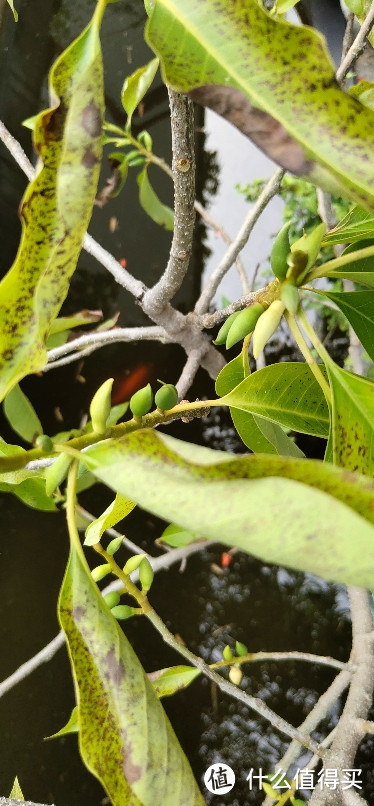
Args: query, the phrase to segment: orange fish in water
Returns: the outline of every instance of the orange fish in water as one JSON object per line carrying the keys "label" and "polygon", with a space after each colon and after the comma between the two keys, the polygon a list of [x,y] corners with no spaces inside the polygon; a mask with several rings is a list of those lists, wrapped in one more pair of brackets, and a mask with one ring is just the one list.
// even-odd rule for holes
{"label": "orange fish in water", "polygon": [[152,373],[152,366],[145,364],[141,364],[133,370],[129,370],[119,376],[115,377],[113,386],[112,397],[112,405],[116,405],[126,401],[129,401],[133,394],[148,383]]}

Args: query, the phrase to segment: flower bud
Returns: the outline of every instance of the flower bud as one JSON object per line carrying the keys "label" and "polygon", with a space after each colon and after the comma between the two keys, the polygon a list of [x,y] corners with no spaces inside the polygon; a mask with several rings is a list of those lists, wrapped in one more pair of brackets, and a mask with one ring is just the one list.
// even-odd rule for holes
{"label": "flower bud", "polygon": [[130,574],[137,569],[142,561],[145,557],[147,555],[143,554],[136,554],[129,558],[126,563],[123,569],[123,572],[128,575]]}
{"label": "flower bud", "polygon": [[248,654],[248,650],[247,646],[243,643],[238,641],[236,641],[235,648],[237,656],[244,656]]}
{"label": "flower bud", "polygon": [[73,461],[72,457],[67,455],[68,454],[61,453],[55,461],[47,469],[45,473],[46,487],[46,493],[49,497],[62,482],[66,478],[70,465]]}
{"label": "flower bud", "polygon": [[326,225],[321,222],[309,235],[304,234],[299,240],[292,244],[291,253],[300,250],[308,255],[308,257],[305,269],[305,273],[314,266],[319,253],[324,236],[326,232]]}
{"label": "flower bud", "polygon": [[163,384],[160,389],[156,392],[155,397],[155,403],[158,409],[162,411],[166,411],[173,408],[178,402],[178,394],[177,390],[175,386],[171,384]]}
{"label": "flower bud", "polygon": [[267,343],[267,342],[276,330],[279,324],[285,309],[284,303],[279,299],[272,302],[268,309],[265,311],[259,319],[256,325],[253,336],[253,354],[256,361]]}
{"label": "flower bud", "polygon": [[114,378],[110,378],[101,385],[92,399],[90,406],[90,414],[92,422],[92,427],[94,432],[100,434],[104,434],[107,426],[107,420],[109,416],[111,408],[111,392]]}
{"label": "flower bud", "polygon": [[224,660],[229,661],[233,658],[233,654],[231,649],[229,645],[226,645],[223,650],[222,655]]}
{"label": "flower bud", "polygon": [[228,316],[228,317],[222,325],[218,333],[216,338],[213,342],[213,344],[218,345],[224,344],[231,326],[234,321],[242,311],[237,311]]}
{"label": "flower bud", "polygon": [[243,675],[243,674],[242,670],[238,667],[234,665],[230,667],[229,676],[230,681],[235,685],[238,686],[240,685]]}
{"label": "flower bud", "polygon": [[297,287],[291,282],[286,282],[282,284],[280,297],[282,301],[287,309],[292,315],[296,314],[299,304],[299,293]]}
{"label": "flower bud", "polygon": [[97,582],[101,580],[107,576],[111,571],[111,566],[108,564],[102,564],[98,566],[91,570],[91,575],[94,581]]}
{"label": "flower bud", "polygon": [[139,567],[139,579],[144,593],[148,592],[152,584],[154,577],[154,573],[151,565],[148,559],[144,557]]}
{"label": "flower bud", "polygon": [[228,349],[241,340],[247,335],[253,331],[258,319],[264,312],[264,308],[260,303],[256,303],[241,311],[231,326],[227,336],[226,347]]}
{"label": "flower bud", "polygon": [[271,267],[274,274],[280,280],[285,279],[288,270],[287,257],[290,251],[289,234],[289,229],[292,222],[290,221],[284,224],[275,239],[270,256]]}
{"label": "flower bud", "polygon": [[131,398],[129,403],[131,411],[133,415],[140,418],[145,415],[150,411],[152,404],[153,399],[153,395],[152,390],[150,384],[149,384],[136,392]]}
{"label": "flower bud", "polygon": [[114,555],[118,550],[121,546],[123,542],[123,538],[124,537],[120,536],[118,537],[113,539],[108,545],[106,550],[109,555]]}

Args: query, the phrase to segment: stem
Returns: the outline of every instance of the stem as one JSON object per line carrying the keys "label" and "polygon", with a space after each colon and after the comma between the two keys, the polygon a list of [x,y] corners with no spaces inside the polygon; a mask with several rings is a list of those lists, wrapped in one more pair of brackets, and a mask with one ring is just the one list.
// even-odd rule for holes
{"label": "stem", "polygon": [[311,352],[297,324],[295,317],[287,311],[285,315],[286,320],[292,334],[297,344],[313,374],[321,388],[329,404],[331,404],[331,393],[330,388]]}
{"label": "stem", "polygon": [[370,246],[365,248],[346,254],[328,261],[324,264],[308,274],[308,282],[312,280],[333,274],[337,270],[344,266],[361,259],[374,256],[374,246]]}
{"label": "stem", "polygon": [[299,309],[298,316],[303,328],[321,359],[327,365],[331,360],[331,359],[328,353],[320,340],[301,307]]}
{"label": "stem", "polygon": [[67,522],[70,540],[72,545],[73,545],[80,556],[84,556],[76,523],[75,511],[76,499],[76,488],[78,468],[78,461],[74,460],[71,465],[68,475],[67,487],[66,510]]}

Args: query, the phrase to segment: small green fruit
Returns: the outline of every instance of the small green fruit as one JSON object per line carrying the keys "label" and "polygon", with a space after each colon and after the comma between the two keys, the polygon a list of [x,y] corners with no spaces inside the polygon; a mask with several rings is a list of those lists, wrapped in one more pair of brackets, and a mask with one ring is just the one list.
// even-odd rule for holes
{"label": "small green fruit", "polygon": [[222,325],[218,333],[216,338],[213,342],[213,344],[218,345],[225,344],[228,333],[232,324],[241,312],[242,311],[237,311],[228,316],[228,317]]}
{"label": "small green fruit", "polygon": [[119,620],[125,620],[131,617],[134,613],[134,608],[128,605],[118,605],[111,608],[111,612],[114,617]]}
{"label": "small green fruit", "polygon": [[292,222],[290,221],[284,224],[275,239],[270,256],[271,267],[274,274],[280,280],[285,279],[288,270],[287,261],[287,257],[290,251],[289,230]]}
{"label": "small green fruit", "polygon": [[94,432],[100,434],[104,434],[107,427],[107,422],[111,408],[111,393],[114,378],[110,378],[101,385],[92,399],[90,406],[90,414],[92,422],[92,427]]}
{"label": "small green fruit", "polygon": [[149,384],[136,392],[131,398],[129,403],[131,411],[133,415],[140,418],[145,415],[150,411],[152,404],[153,399],[153,395],[152,390],[150,384]]}
{"label": "small green fruit", "polygon": [[229,645],[226,645],[223,650],[222,655],[224,660],[229,661],[233,658],[233,654],[231,649]]}
{"label": "small green fruit", "polygon": [[104,596],[104,599],[109,609],[111,609],[119,604],[120,600],[120,594],[116,591],[114,591],[109,593]]}
{"label": "small green fruit", "polygon": [[178,402],[178,394],[177,390],[175,386],[171,384],[163,384],[160,389],[156,392],[155,397],[155,403],[158,409],[162,411],[166,411],[173,408]]}
{"label": "small green fruit", "polygon": [[295,285],[291,282],[286,282],[282,284],[280,297],[282,301],[287,309],[292,315],[296,314],[299,304],[299,294],[298,290]]}
{"label": "small green fruit", "polygon": [[231,326],[228,333],[226,343],[226,348],[229,349],[235,344],[253,331],[259,318],[264,312],[264,308],[260,303],[256,303],[241,311]]}
{"label": "small green fruit", "polygon": [[154,577],[154,573],[151,565],[148,559],[144,558],[141,563],[139,567],[139,579],[144,593],[148,592],[152,584]]}
{"label": "small green fruit", "polygon": [[256,325],[253,336],[253,354],[256,361],[267,343],[267,342],[276,330],[279,324],[285,309],[284,303],[279,299],[272,302],[268,309],[265,311],[259,319]]}
{"label": "small green fruit", "polygon": [[52,452],[53,450],[53,443],[50,437],[44,434],[38,436],[35,442],[35,447],[39,448],[40,449],[47,453]]}

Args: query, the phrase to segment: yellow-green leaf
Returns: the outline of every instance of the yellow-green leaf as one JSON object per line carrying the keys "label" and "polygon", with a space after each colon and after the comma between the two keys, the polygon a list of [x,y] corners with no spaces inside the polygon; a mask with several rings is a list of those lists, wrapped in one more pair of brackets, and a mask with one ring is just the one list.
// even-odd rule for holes
{"label": "yellow-green leaf", "polygon": [[153,221],[168,230],[173,230],[174,224],[174,218],[173,211],[167,206],[162,203],[154,191],[149,181],[147,169],[145,168],[137,175],[137,180],[139,187],[139,196],[140,204]]}
{"label": "yellow-green leaf", "polygon": [[9,798],[12,799],[24,801],[24,796],[21,788],[19,782],[18,777],[16,776],[13,783],[12,789],[10,793]]}
{"label": "yellow-green leaf", "polygon": [[145,95],[152,83],[158,68],[159,62],[158,58],[154,58],[147,64],[139,68],[130,76],[126,78],[123,87],[121,97],[122,103],[128,117],[127,122],[127,128],[130,128],[132,116],[135,110]]}
{"label": "yellow-green leaf", "polygon": [[374,143],[374,112],[341,89],[335,79],[335,68],[322,36],[311,28],[294,25],[271,17],[257,0],[241,0],[240,4],[221,0],[154,0],[147,28],[147,41],[161,59],[164,77],[169,84],[184,92],[192,91],[193,97],[224,115],[284,167],[328,189],[350,197],[367,209],[374,210],[374,162],[372,158]]}
{"label": "yellow-green leaf", "polygon": [[170,696],[190,685],[201,673],[199,669],[189,666],[181,665],[167,668],[150,673],[148,673],[148,677],[158,697]]}
{"label": "yellow-green leaf", "polygon": [[43,429],[39,419],[31,403],[17,383],[5,398],[3,406],[5,415],[13,430],[27,442],[33,442],[37,436],[43,433]]}
{"label": "yellow-green leaf", "polygon": [[50,739],[59,737],[68,734],[75,733],[79,733],[79,711],[77,706],[74,706],[68,721],[59,731],[45,738]]}
{"label": "yellow-green leaf", "polygon": [[79,710],[79,743],[81,755],[87,767],[100,781],[114,806],[204,806],[204,801],[198,789],[188,762],[182,751],[167,717],[132,647],[105,603],[91,577],[89,569],[82,554],[73,545],[59,600],[59,616],[61,625],[65,633],[74,676],[77,702]]}
{"label": "yellow-green leaf", "polygon": [[135,503],[127,498],[119,494],[117,494],[114,500],[106,509],[99,518],[98,518],[87,527],[85,541],[84,540],[85,545],[93,545],[99,542],[101,537],[105,530],[111,528],[128,515],[135,508]]}
{"label": "yellow-green leaf", "polygon": [[35,123],[34,142],[41,159],[35,178],[27,188],[21,206],[21,213],[23,229],[21,242],[14,264],[0,284],[0,400],[24,375],[42,369],[46,361],[45,343],[51,326],[67,293],[70,278],[74,270],[91,213],[97,187],[102,150],[101,133],[103,113],[103,76],[99,32],[100,23],[106,0],[99,0],[93,19],[83,32],[57,60],[52,68],[49,79],[51,107],[39,115]]}
{"label": "yellow-green leaf", "polygon": [[[15,22],[19,21],[18,20],[18,13],[14,7],[14,5],[13,0],[7,0],[7,1],[9,5],[12,10]],[[12,798],[12,795],[11,796]]]}

